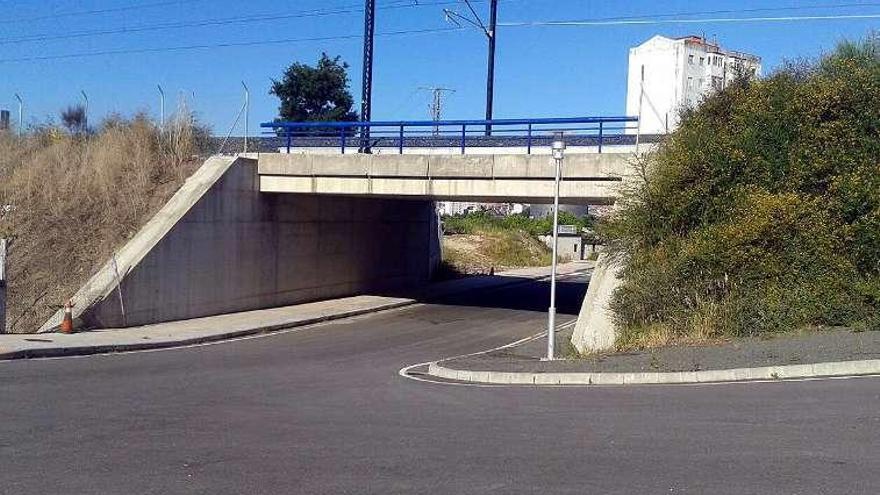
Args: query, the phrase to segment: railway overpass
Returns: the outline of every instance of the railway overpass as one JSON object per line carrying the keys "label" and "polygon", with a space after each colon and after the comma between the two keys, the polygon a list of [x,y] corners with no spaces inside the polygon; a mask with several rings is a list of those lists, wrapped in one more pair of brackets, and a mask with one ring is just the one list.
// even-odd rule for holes
{"label": "railway overpass", "polygon": [[[496,153],[480,152],[430,153],[349,153],[344,146],[280,152],[211,157],[185,184],[175,196],[73,296],[75,318],[81,326],[92,328],[124,327],[279,306],[365,293],[389,293],[428,283],[441,258],[439,222],[434,205],[435,200],[542,203],[552,201],[555,167],[537,134],[521,147],[507,137]],[[629,153],[592,152],[585,146],[568,152],[563,169],[562,204],[610,204],[630,177]],[[63,315],[58,312],[39,331],[57,330]],[[409,142],[423,147],[425,139]]]}
{"label": "railway overpass", "polygon": [[[259,154],[258,159],[259,188],[261,192],[455,201],[545,203],[553,200],[555,181],[555,164],[549,155],[522,154],[442,155],[335,154]],[[564,162],[559,200],[564,204],[609,204],[614,202],[621,184],[632,175],[631,154],[615,153],[593,154],[568,154]]]}

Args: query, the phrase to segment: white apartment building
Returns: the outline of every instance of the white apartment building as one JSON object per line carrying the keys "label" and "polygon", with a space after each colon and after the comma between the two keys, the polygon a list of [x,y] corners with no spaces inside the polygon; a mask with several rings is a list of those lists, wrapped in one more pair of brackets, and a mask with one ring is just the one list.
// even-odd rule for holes
{"label": "white apartment building", "polygon": [[761,59],[754,55],[728,50],[702,37],[696,36],[673,38],[657,35],[640,45],[630,49],[626,109],[628,115],[638,115],[641,106],[641,120],[640,129],[642,134],[662,134],[673,131],[678,124],[681,108],[697,106],[711,92],[722,89],[740,74],[756,77],[761,75]]}

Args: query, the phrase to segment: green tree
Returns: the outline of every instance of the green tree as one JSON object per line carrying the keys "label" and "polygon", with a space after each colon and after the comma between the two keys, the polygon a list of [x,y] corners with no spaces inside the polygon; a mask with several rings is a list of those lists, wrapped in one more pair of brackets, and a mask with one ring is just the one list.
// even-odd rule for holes
{"label": "green tree", "polygon": [[315,67],[298,62],[288,67],[280,81],[274,79],[270,93],[280,99],[279,118],[283,120],[301,122],[354,121],[358,120],[358,114],[352,109],[354,101],[349,89],[348,64],[340,61],[340,57],[330,58],[325,52]]}

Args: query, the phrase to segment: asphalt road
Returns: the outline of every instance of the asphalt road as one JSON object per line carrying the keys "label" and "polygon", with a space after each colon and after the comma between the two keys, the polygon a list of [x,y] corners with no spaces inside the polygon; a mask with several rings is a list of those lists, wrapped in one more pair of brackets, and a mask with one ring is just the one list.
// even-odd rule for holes
{"label": "asphalt road", "polygon": [[[499,345],[539,330],[545,322],[546,284],[531,284],[259,338],[185,349],[80,358],[0,363],[0,494],[338,493],[644,493],[751,494],[876,493],[880,480],[880,380],[874,378],[784,383],[608,388],[492,388],[423,383],[400,377],[397,370],[410,364]],[[573,315],[583,294],[582,283],[562,287],[560,311]]]}

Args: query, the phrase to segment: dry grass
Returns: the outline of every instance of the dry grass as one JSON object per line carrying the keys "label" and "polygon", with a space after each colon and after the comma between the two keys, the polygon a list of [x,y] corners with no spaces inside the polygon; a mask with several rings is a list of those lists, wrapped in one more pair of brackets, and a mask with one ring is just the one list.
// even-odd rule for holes
{"label": "dry grass", "polygon": [[443,239],[444,260],[461,273],[488,273],[492,267],[496,270],[533,266],[548,266],[551,261],[551,254],[549,250],[543,243],[527,233],[520,231],[488,231],[475,234],[446,235]]}
{"label": "dry grass", "polygon": [[7,332],[32,333],[69,297],[170,198],[199,163],[197,154],[205,132],[194,127],[190,115],[183,109],[164,134],[147,118],[139,115],[132,118],[110,117],[93,134],[74,136],[54,128],[41,129],[20,139],[13,135],[0,135],[0,237],[9,237]]}

